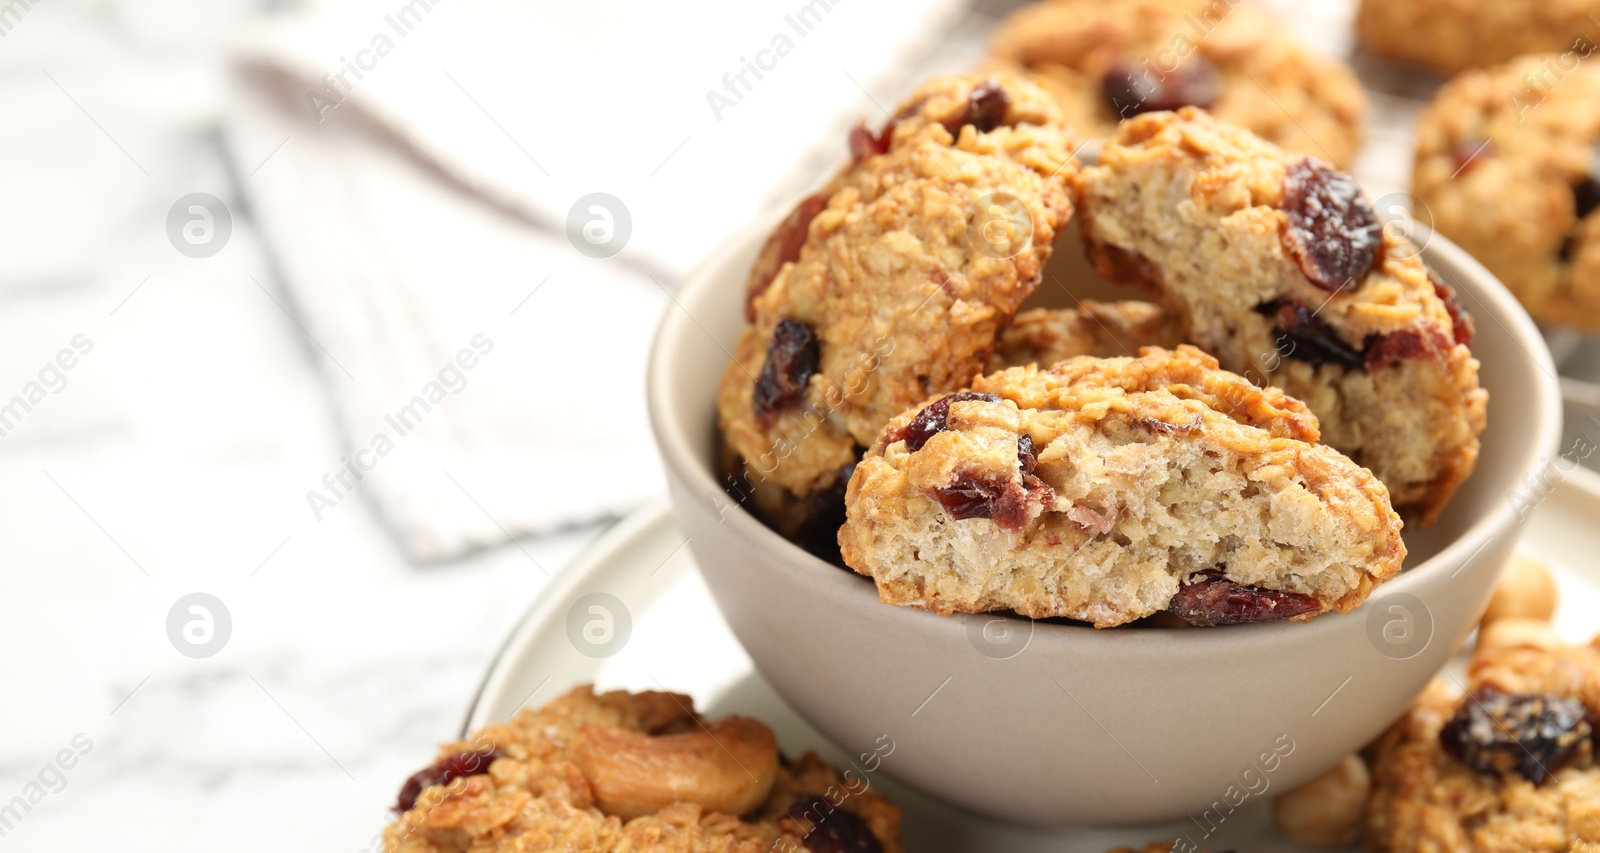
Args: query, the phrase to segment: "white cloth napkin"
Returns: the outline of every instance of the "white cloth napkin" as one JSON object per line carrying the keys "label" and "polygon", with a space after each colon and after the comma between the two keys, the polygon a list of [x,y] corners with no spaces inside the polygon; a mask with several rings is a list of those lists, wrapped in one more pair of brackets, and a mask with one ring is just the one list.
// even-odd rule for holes
{"label": "white cloth napkin", "polygon": [[[367,0],[316,4],[240,45],[226,125],[230,153],[299,322],[321,357],[348,447],[306,499],[308,513],[326,519],[354,494],[373,502],[410,556],[432,560],[626,510],[661,486],[643,404],[644,353],[656,318],[678,276],[742,224],[787,201],[844,155],[845,128],[861,116],[877,122],[916,62],[962,10],[959,0],[713,0],[692,7],[628,0],[527,4],[480,0]],[[595,192],[617,200],[585,201],[569,228],[569,208]]]}

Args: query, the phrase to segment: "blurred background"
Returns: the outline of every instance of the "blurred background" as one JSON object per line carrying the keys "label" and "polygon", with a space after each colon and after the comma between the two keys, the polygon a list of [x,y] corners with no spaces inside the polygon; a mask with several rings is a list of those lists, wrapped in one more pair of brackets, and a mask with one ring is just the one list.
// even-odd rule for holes
{"label": "blurred background", "polygon": [[[1007,2],[711,0],[690,5],[623,0],[517,3],[488,0],[210,0],[0,0],[0,194],[0,534],[5,542],[0,638],[6,677],[0,709],[0,804],[22,795],[32,806],[0,834],[0,850],[87,849],[114,836],[118,849],[373,850],[399,783],[456,731],[490,655],[544,583],[608,524],[662,491],[643,411],[642,376],[650,330],[686,270],[742,226],[771,217],[843,158],[846,129],[933,72],[970,67]],[[1368,76],[1377,86],[1359,174],[1375,196],[1405,190],[1411,116],[1431,82]],[[1271,3],[1320,51],[1348,53],[1348,2]],[[1574,372],[1600,361],[1568,339]]]}

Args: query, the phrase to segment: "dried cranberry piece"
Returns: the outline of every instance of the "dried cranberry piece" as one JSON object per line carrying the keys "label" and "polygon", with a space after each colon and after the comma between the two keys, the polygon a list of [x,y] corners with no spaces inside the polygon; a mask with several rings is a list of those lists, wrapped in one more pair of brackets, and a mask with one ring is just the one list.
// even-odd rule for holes
{"label": "dried cranberry piece", "polygon": [[419,795],[428,787],[447,785],[456,779],[467,776],[487,774],[490,766],[496,759],[506,757],[505,753],[496,748],[486,753],[467,751],[445,757],[409,777],[401,788],[395,808],[397,812],[406,812],[413,808]]}
{"label": "dried cranberry piece", "polygon": [[1018,440],[1018,457],[1021,474],[1025,477],[1035,474],[1038,461],[1038,452],[1030,435],[1022,434]]}
{"label": "dried cranberry piece", "polygon": [[1201,429],[1201,419],[1197,417],[1190,421],[1179,423],[1148,417],[1140,417],[1131,421],[1134,425],[1151,433],[1162,435],[1189,435]]}
{"label": "dried cranberry piece", "polygon": [[1372,206],[1352,179],[1309,156],[1293,166],[1286,176],[1282,208],[1287,216],[1281,241],[1312,285],[1328,291],[1337,291],[1348,282],[1361,280],[1378,260],[1382,243],[1380,222]]}
{"label": "dried cranberry piece", "polygon": [[1489,150],[1488,141],[1478,138],[1468,138],[1455,143],[1451,148],[1450,153],[1454,170],[1451,177],[1459,177],[1478,165],[1482,160],[1482,155]]}
{"label": "dried cranberry piece", "polygon": [[994,403],[1000,402],[1001,398],[992,394],[965,391],[948,395],[930,404],[920,411],[911,422],[902,428],[895,440],[905,440],[908,451],[919,451],[932,436],[946,430],[950,403],[978,400]]}
{"label": "dried cranberry piece", "polygon": [[788,407],[803,398],[810,378],[817,372],[820,357],[819,342],[811,327],[802,322],[784,317],[777,324],[769,344],[764,363],[754,387],[753,406],[757,422],[764,427],[769,426],[781,409]]}
{"label": "dried cranberry piece", "polygon": [[830,196],[826,190],[804,198],[779,225],[768,238],[759,257],[757,268],[761,270],[761,278],[750,282],[746,296],[746,319],[753,322],[755,318],[754,303],[767,289],[784,264],[797,261],[808,236],[809,223],[829,204]]}
{"label": "dried cranberry piece", "polygon": [[1408,329],[1385,334],[1370,336],[1365,349],[1365,369],[1369,372],[1378,372],[1394,364],[1405,361],[1431,357],[1450,347],[1451,341],[1440,334]]}
{"label": "dried cranberry piece", "polygon": [[803,517],[795,533],[795,541],[811,554],[839,566],[845,567],[838,542],[838,533],[846,519],[845,497],[848,485],[859,460],[841,467],[829,485],[813,492],[807,499]]}
{"label": "dried cranberry piece", "polygon": [[1168,611],[1195,625],[1210,626],[1276,621],[1321,611],[1322,605],[1311,596],[1245,586],[1226,580],[1221,572],[1213,570],[1201,573],[1181,586],[1168,605]]}
{"label": "dried cranberry piece", "polygon": [[1469,345],[1475,336],[1475,324],[1471,315],[1461,304],[1454,289],[1445,283],[1433,270],[1429,269],[1428,274],[1436,295],[1443,303],[1452,320],[1452,328],[1453,338],[1456,344]]}
{"label": "dried cranberry piece", "polygon": [[944,125],[953,137],[959,137],[961,127],[971,123],[979,133],[988,133],[1005,124],[1010,104],[1010,97],[999,84],[991,80],[985,80],[974,87],[969,94],[967,105],[962,113],[945,121]]}
{"label": "dried cranberry piece", "polygon": [[1257,312],[1272,319],[1279,333],[1275,338],[1276,349],[1280,356],[1306,362],[1315,366],[1330,363],[1353,369],[1363,369],[1366,364],[1363,354],[1342,340],[1334,330],[1302,304],[1291,300],[1279,299],[1262,303],[1255,308]]}
{"label": "dried cranberry piece", "polygon": [[1504,778],[1515,774],[1537,786],[1546,782],[1558,771],[1593,756],[1596,719],[1578,700],[1538,694],[1505,694],[1492,687],[1483,687],[1469,695],[1452,719],[1441,729],[1439,737],[1443,750],[1470,769]]}
{"label": "dried cranberry piece", "polygon": [[1048,501],[1054,495],[1049,486],[1029,472],[1017,477],[994,479],[967,472],[959,472],[952,486],[933,490],[932,494],[954,521],[978,518],[990,519],[1005,530],[1020,531],[1025,528],[1029,517],[1028,506],[1030,496],[1038,494]]}
{"label": "dried cranberry piece", "polygon": [[849,150],[853,161],[860,161],[869,156],[885,154],[889,149],[895,122],[888,122],[876,135],[871,131],[864,120],[857,123],[851,130],[848,137]]}
{"label": "dried cranberry piece", "polygon": [[1190,58],[1170,73],[1162,74],[1148,67],[1142,72],[1120,61],[1114,63],[1102,80],[1102,92],[1114,112],[1123,119],[1143,113],[1176,110],[1184,106],[1212,107],[1220,94],[1220,77],[1215,66],[1203,57],[1197,55]]}
{"label": "dried cranberry piece", "polygon": [[975,518],[994,518],[997,508],[1004,514],[1001,504],[1006,501],[1009,491],[1022,491],[1010,488],[1014,486],[1011,480],[997,480],[961,473],[951,486],[935,490],[934,495],[949,515],[957,521]]}
{"label": "dried cranberry piece", "polygon": [[795,802],[786,814],[792,820],[809,822],[811,828],[803,840],[804,847],[813,853],[881,853],[881,845],[862,818],[846,810],[832,806],[821,796],[808,796]]}

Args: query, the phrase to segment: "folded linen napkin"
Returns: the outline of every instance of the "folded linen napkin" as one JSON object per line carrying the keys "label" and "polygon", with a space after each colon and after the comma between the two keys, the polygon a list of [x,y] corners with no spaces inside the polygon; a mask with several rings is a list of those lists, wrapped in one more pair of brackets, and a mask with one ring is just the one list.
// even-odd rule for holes
{"label": "folded linen napkin", "polygon": [[424,562],[624,511],[662,487],[643,407],[645,348],[667,292],[695,261],[749,220],[790,199],[843,157],[845,129],[860,116],[874,119],[907,84],[903,75],[963,10],[958,0],[710,0],[691,8],[633,0],[531,5],[482,0],[367,0],[313,4],[239,46],[225,123],[230,156],[277,265],[291,310],[317,350],[348,447],[306,495],[307,513],[321,521],[354,494],[372,501],[409,555]]}

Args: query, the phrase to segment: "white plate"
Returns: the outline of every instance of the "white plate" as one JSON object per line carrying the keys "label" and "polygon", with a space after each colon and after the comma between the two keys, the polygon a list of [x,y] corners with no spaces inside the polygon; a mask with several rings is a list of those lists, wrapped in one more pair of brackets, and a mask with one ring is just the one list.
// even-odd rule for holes
{"label": "white plate", "polygon": [[[498,653],[471,708],[464,732],[513,715],[520,707],[541,705],[577,684],[593,682],[603,689],[667,689],[692,695],[700,709],[715,717],[736,712],[761,718],[776,731],[784,750],[792,754],[812,748],[838,764],[847,760],[789,708],[759,676],[718,613],[664,501],[645,508],[618,524],[564,571],[526,615]],[[1552,490],[1531,515],[1519,550],[1554,567],[1563,597],[1556,626],[1568,640],[1585,642],[1600,631],[1600,572],[1592,560],[1600,539],[1600,474],[1577,468]],[[1194,825],[1153,826],[1143,830],[1087,831],[1047,834],[1018,829],[976,817],[910,791],[875,773],[870,777],[904,809],[904,835],[908,850],[1101,852],[1122,844],[1140,844],[1182,833],[1198,840],[1203,832]],[[1264,806],[1276,792],[1269,790],[1223,822],[1205,843],[1210,850],[1305,851],[1274,832]]]}

